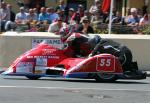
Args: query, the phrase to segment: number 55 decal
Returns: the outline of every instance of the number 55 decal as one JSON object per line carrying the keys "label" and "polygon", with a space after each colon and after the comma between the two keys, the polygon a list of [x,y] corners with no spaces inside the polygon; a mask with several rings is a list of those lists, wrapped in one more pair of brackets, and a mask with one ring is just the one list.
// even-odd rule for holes
{"label": "number 55 decal", "polygon": [[98,58],[97,61],[97,65],[96,69],[97,71],[108,72],[114,72],[115,68],[115,59],[112,57],[100,57],[102,58]]}
{"label": "number 55 decal", "polygon": [[109,67],[111,64],[111,59],[107,59],[106,57],[106,59],[104,58],[100,60],[100,66],[105,66]]}

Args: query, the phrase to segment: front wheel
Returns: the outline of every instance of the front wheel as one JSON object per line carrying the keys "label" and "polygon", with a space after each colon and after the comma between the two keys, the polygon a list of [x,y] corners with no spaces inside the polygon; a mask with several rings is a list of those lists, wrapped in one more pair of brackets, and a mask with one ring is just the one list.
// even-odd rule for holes
{"label": "front wheel", "polygon": [[37,80],[42,77],[40,76],[26,76],[28,79],[33,80]]}
{"label": "front wheel", "polygon": [[101,73],[96,73],[95,80],[98,82],[115,82],[117,80],[117,76],[115,74]]}

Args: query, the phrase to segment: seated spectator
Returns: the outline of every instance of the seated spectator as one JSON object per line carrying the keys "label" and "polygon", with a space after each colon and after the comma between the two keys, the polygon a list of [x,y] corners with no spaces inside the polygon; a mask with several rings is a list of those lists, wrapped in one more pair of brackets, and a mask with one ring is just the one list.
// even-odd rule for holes
{"label": "seated spectator", "polygon": [[100,0],[95,0],[94,4],[90,7],[89,11],[93,16],[95,12],[96,11],[101,9],[100,5],[101,7]]}
{"label": "seated spectator", "polygon": [[150,19],[148,15],[149,14],[145,14],[143,17],[143,18],[140,19],[139,26],[141,26],[150,25]]}
{"label": "seated spectator", "polygon": [[38,19],[41,23],[46,22],[48,23],[48,16],[46,12],[46,8],[44,7],[43,6],[40,10],[39,18]]}
{"label": "seated spectator", "polygon": [[20,12],[16,14],[15,20],[16,24],[26,24],[27,22],[27,15],[29,15],[25,12],[24,7],[20,7]]}
{"label": "seated spectator", "polygon": [[56,22],[54,22],[49,25],[48,32],[51,32],[57,34],[55,35],[59,35],[59,32],[61,28],[67,26],[67,24],[63,22],[62,18],[58,18]]}
{"label": "seated spectator", "polygon": [[117,10],[116,15],[114,15],[112,19],[112,23],[117,23],[121,24],[122,18],[122,17],[119,11],[118,12]]}
{"label": "seated spectator", "polygon": [[27,16],[27,20],[30,22],[39,20],[38,19],[38,17],[36,13],[35,14],[33,9],[29,9],[29,14]]}
{"label": "seated spectator", "polygon": [[62,9],[57,9],[57,13],[60,18],[62,18],[63,22],[67,21],[66,20],[66,18],[65,11]]}
{"label": "seated spectator", "polygon": [[90,27],[90,21],[87,16],[86,16],[82,18],[81,23],[76,30],[76,32],[84,34],[94,33],[94,31],[92,27],[91,25]]}
{"label": "seated spectator", "polygon": [[49,7],[49,11],[50,9],[48,18],[51,23],[52,23],[58,19],[59,17],[59,16],[55,11],[53,7]]}
{"label": "seated spectator", "polygon": [[96,23],[94,22],[98,23],[102,22],[102,18],[101,18],[99,10],[97,10],[93,12],[93,14],[91,18],[91,23]]}
{"label": "seated spectator", "polygon": [[130,26],[137,26],[139,23],[140,19],[137,14],[137,9],[135,8],[131,8],[130,13],[131,11],[131,16],[130,14],[127,18],[127,25]]}
{"label": "seated spectator", "polygon": [[[84,15],[85,17],[86,15],[91,22],[91,13],[87,10],[84,11]],[[81,19],[82,19],[82,18],[81,17]]]}

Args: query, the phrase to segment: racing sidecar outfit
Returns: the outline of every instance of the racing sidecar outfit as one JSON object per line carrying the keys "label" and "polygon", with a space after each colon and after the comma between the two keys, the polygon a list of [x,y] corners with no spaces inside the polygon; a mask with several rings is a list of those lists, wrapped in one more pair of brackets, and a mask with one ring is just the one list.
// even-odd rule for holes
{"label": "racing sidecar outfit", "polygon": [[125,71],[134,71],[138,69],[138,66],[137,68],[136,63],[132,62],[132,53],[130,49],[124,45],[121,44],[112,40],[108,39],[101,39],[100,41],[95,47],[91,54],[91,56],[92,56],[103,53],[108,53],[113,55],[119,58],[120,63],[121,63],[124,70]]}

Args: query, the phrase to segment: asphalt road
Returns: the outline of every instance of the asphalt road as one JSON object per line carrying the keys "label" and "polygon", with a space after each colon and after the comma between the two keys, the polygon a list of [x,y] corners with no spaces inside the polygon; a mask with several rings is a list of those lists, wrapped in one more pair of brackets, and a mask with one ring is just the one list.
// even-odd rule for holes
{"label": "asphalt road", "polygon": [[2,77],[1,75],[0,80],[0,103],[150,103],[150,80],[149,76],[146,80],[131,80],[127,81],[123,80],[120,80],[114,83],[97,83],[93,80],[73,79],[50,78],[42,78],[39,80],[29,80],[24,77]]}

